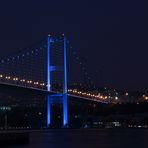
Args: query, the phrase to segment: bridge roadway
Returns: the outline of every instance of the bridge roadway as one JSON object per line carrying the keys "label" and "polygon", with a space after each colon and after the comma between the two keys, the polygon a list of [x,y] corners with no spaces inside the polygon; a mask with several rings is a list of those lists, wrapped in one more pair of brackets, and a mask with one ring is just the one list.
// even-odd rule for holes
{"label": "bridge roadway", "polygon": [[[0,90],[6,91],[13,90],[11,91],[15,90],[16,92],[16,89],[18,93],[22,93],[21,92],[25,93],[29,93],[39,95],[37,94],[42,95],[49,95],[47,94],[52,95],[57,94],[56,92],[50,91],[50,92],[46,90],[37,88],[31,87],[22,86],[14,84],[10,84],[2,82],[0,82]],[[84,96],[79,96],[72,94],[68,93],[68,96],[76,98],[80,98],[85,100],[92,101],[100,103],[107,103],[107,102],[93,98],[92,100],[92,98],[88,98]]]}

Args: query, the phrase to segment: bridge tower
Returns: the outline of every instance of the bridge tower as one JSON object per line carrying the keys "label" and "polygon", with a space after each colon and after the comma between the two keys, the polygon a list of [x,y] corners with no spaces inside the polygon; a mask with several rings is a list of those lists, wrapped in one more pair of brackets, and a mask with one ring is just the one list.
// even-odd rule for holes
{"label": "bridge tower", "polygon": [[[67,93],[67,54],[66,37],[63,33],[62,37],[59,38],[53,37],[50,35],[48,35],[47,44],[47,91],[52,92],[58,92],[55,94],[49,94],[47,97],[47,127],[48,129],[51,125],[51,107],[52,103],[62,103],[63,109],[63,128],[66,128],[68,125],[68,110]],[[52,55],[59,49],[55,49],[58,48],[53,45],[56,44],[60,44],[60,49],[62,53],[61,59],[61,63],[54,63],[52,59]],[[54,85],[52,82],[54,78],[54,73],[58,73],[60,74],[62,79],[61,84],[62,84],[60,90],[55,90]]]}

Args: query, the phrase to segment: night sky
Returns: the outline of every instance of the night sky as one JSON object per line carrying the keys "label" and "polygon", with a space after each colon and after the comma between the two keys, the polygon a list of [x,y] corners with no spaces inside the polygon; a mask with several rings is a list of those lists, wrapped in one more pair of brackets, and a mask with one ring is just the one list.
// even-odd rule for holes
{"label": "night sky", "polygon": [[114,1],[110,0],[48,0],[4,0],[0,2],[0,56],[6,55],[34,44],[46,37],[48,33],[57,34],[65,33],[87,68],[89,73],[100,86],[107,86],[117,88],[123,88],[133,90],[147,90],[148,78],[148,26],[148,15],[146,1],[142,0],[137,0],[133,1],[127,0],[122,1],[118,0]]}

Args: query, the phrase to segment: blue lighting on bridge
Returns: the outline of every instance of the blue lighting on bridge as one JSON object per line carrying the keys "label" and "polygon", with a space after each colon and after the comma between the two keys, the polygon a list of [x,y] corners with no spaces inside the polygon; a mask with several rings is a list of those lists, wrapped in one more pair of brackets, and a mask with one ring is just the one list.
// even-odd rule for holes
{"label": "blue lighting on bridge", "polygon": [[68,94],[67,93],[67,49],[66,42],[67,44],[66,38],[64,35],[64,93]]}
{"label": "blue lighting on bridge", "polygon": [[52,36],[48,35],[48,39],[47,44],[48,46],[47,49],[48,47],[47,52],[47,90],[50,91],[51,91],[51,82],[50,69],[50,49],[51,37]]}
{"label": "blue lighting on bridge", "polygon": [[64,94],[63,97],[63,126],[65,129],[68,125],[68,109],[67,98],[67,94]]}
{"label": "blue lighting on bridge", "polygon": [[[51,80],[52,82],[51,76],[51,72],[54,71],[63,71],[63,92],[55,95],[48,95],[47,100],[47,127],[50,127],[51,123],[51,105],[53,101],[55,104],[54,100],[57,96],[58,97],[62,99],[63,109],[63,127],[66,128],[68,124],[68,109],[67,105],[68,107],[67,100],[67,49],[66,42],[67,44],[66,38],[67,37],[63,36],[64,40],[63,41],[63,69],[60,68],[62,67],[53,66],[51,65],[50,58],[51,54],[50,56],[51,48],[51,42],[54,42],[52,37],[49,34],[48,39],[48,40],[47,44],[48,42],[47,57],[47,89],[48,91],[52,91]],[[55,40],[55,42],[57,42],[60,40]],[[57,103],[61,103],[60,101]]]}
{"label": "blue lighting on bridge", "polygon": [[51,99],[50,95],[48,95],[47,100],[47,127],[49,128],[51,124]]}
{"label": "blue lighting on bridge", "polygon": [[68,123],[68,111],[67,96],[67,47],[66,42],[67,44],[66,38],[64,35],[64,88],[63,103],[63,126],[66,127],[67,127]]}

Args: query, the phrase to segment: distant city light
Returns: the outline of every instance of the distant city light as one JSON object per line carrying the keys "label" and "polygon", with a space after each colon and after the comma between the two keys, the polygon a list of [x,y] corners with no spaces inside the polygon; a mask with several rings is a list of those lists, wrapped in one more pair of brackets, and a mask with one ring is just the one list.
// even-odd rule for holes
{"label": "distant city light", "polygon": [[119,99],[116,95],[115,99],[118,100]]}

